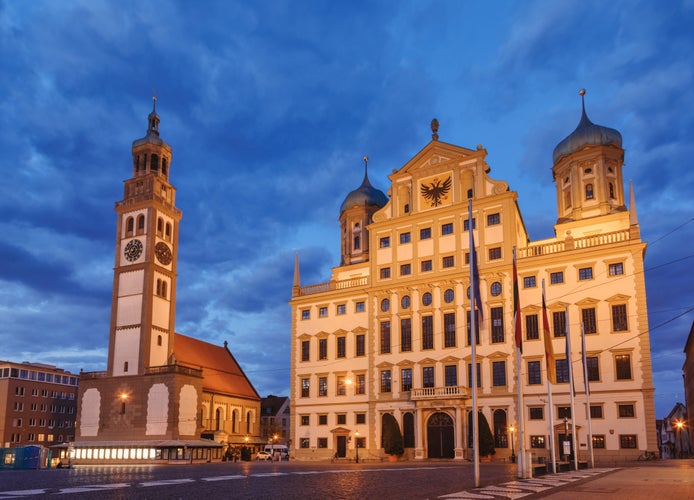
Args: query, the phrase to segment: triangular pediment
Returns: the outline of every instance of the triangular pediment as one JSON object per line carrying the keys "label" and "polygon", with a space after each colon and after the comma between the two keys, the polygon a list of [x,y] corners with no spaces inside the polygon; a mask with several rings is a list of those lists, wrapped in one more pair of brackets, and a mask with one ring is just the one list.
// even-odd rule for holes
{"label": "triangular pediment", "polygon": [[368,329],[361,326],[360,326],[353,328],[351,331],[356,334],[362,334],[368,332]]}
{"label": "triangular pediment", "polygon": [[462,162],[474,164],[477,159],[483,159],[486,155],[486,151],[482,150],[473,150],[450,144],[438,141],[431,141],[404,165],[400,169],[395,171],[389,176],[390,180],[394,182],[401,177],[417,175],[427,172],[444,169],[448,166]]}

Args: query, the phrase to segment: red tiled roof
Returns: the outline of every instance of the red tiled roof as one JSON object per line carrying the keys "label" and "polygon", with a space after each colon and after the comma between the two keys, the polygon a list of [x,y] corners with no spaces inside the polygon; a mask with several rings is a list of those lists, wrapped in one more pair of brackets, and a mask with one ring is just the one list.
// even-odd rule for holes
{"label": "red tiled roof", "polygon": [[178,363],[197,368],[202,368],[203,380],[203,390],[231,396],[260,400],[260,397],[243,371],[227,347],[219,346],[176,333],[174,343],[174,356]]}

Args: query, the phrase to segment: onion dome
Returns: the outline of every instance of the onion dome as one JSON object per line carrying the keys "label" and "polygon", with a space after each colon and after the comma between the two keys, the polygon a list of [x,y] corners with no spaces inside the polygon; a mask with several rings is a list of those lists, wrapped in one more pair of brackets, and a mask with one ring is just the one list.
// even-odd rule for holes
{"label": "onion dome", "polygon": [[156,111],[156,104],[157,98],[153,95],[153,110],[148,116],[148,128],[146,136],[133,142],[133,146],[137,146],[142,144],[146,144],[167,145],[159,136],[159,128],[160,118]]}
{"label": "onion dome", "polygon": [[388,201],[387,196],[381,191],[372,186],[368,178],[368,157],[364,157],[365,165],[365,174],[361,185],[355,190],[349,193],[343,202],[340,209],[340,215],[349,208],[356,205],[361,206],[376,206],[381,209]]}
{"label": "onion dome", "polygon": [[563,156],[571,154],[577,151],[587,145],[605,145],[614,144],[621,148],[622,142],[622,137],[619,131],[592,123],[585,112],[585,103],[584,101],[585,89],[581,89],[580,93],[582,100],[582,114],[580,122],[574,131],[560,142],[555,148],[553,154],[553,162],[556,163]]}

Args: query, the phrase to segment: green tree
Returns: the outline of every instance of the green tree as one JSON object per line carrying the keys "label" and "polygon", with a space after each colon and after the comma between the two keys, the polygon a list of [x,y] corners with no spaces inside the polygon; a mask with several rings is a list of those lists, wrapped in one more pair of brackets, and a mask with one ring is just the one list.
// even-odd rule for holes
{"label": "green tree", "polygon": [[481,456],[495,455],[494,442],[494,438],[486,418],[482,412],[479,412],[478,425],[479,454]]}
{"label": "green tree", "polygon": [[386,454],[401,456],[404,452],[403,439],[397,420],[390,414],[387,413],[383,415],[382,423],[383,441],[383,447]]}

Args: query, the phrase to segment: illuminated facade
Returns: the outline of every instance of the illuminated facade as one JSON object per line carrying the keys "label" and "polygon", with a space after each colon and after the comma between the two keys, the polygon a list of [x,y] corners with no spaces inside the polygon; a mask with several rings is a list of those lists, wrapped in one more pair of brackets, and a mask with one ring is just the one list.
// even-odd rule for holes
{"label": "illuminated facade", "polygon": [[[471,358],[469,279],[469,230],[473,229],[480,271],[483,308],[477,343],[478,404],[494,434],[496,457],[503,458],[519,450],[517,427],[517,372],[513,327],[512,252],[517,249],[523,341],[520,381],[524,395],[525,447],[539,457],[549,457],[549,411],[555,416],[553,432],[557,448],[575,416],[579,460],[587,460],[587,411],[591,414],[594,451],[597,462],[626,459],[657,449],[643,260],[646,245],[641,239],[633,196],[627,209],[622,176],[623,152],[620,132],[591,123],[584,110],[578,127],[554,151],[552,173],[555,182],[558,215],[553,238],[531,242],[516,201],[518,196],[506,182],[492,179],[483,146],[473,150],[438,141],[438,122],[432,121],[432,140],[414,157],[390,175],[389,198],[372,186],[366,174],[362,185],[347,196],[340,209],[342,263],[333,269],[330,282],[302,286],[298,256],[292,293],[291,412],[292,454],[299,459],[355,458],[357,444],[360,459],[382,459],[382,418],[388,412],[396,418],[404,438],[405,458],[470,458]],[[547,307],[559,381],[552,386],[553,407],[548,409],[542,333],[541,281],[546,281]],[[576,395],[575,415],[570,415],[565,344],[565,313],[567,305]],[[585,403],[581,357],[581,324],[585,325],[591,398],[589,410]],[[473,221],[468,220],[468,200],[472,200]]]}
{"label": "illuminated facade", "polygon": [[154,109],[148,118],[147,136],[132,143],[133,162],[132,177],[125,181],[123,200],[116,203],[117,222],[113,293],[107,371],[82,373],[80,379],[78,426],[72,457],[77,460],[207,460],[220,458],[225,445],[259,445],[260,423],[260,397],[226,346],[217,346],[175,333],[176,285],[179,223],[183,214],[175,205],[175,189],[169,181],[172,149],[159,135],[159,117]]}

